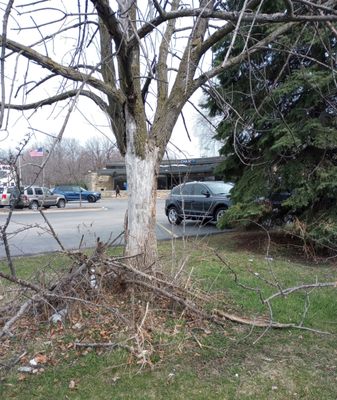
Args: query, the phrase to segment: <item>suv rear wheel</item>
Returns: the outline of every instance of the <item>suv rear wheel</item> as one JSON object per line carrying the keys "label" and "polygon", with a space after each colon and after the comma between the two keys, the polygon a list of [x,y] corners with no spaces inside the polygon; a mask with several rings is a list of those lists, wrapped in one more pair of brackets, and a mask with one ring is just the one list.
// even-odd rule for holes
{"label": "suv rear wheel", "polygon": [[182,221],[182,219],[179,215],[177,209],[175,207],[171,207],[168,212],[168,220],[171,224],[175,225],[179,225]]}

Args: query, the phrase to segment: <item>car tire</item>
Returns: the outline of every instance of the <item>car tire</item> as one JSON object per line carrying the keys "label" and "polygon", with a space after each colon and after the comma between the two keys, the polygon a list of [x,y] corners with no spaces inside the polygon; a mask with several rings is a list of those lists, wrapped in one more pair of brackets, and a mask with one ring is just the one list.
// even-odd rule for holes
{"label": "car tire", "polygon": [[29,204],[29,208],[34,211],[37,211],[39,207],[39,205],[37,201],[33,201]]}
{"label": "car tire", "polygon": [[170,223],[170,224],[174,225],[178,225],[182,222],[182,218],[180,217],[176,208],[174,207],[170,207],[172,208],[169,208],[167,216]]}
{"label": "car tire", "polygon": [[220,207],[217,209],[216,210],[214,214],[214,220],[217,224],[221,218],[227,210],[228,209],[224,207]]}
{"label": "car tire", "polygon": [[89,203],[93,203],[97,201],[96,197],[92,195],[89,195],[87,199]]}
{"label": "car tire", "polygon": [[57,208],[65,208],[65,200],[61,199],[57,202]]}
{"label": "car tire", "polygon": [[262,220],[261,224],[263,227],[263,228],[267,229],[267,230],[272,228],[274,226],[274,222],[272,218],[271,217],[267,217]]}

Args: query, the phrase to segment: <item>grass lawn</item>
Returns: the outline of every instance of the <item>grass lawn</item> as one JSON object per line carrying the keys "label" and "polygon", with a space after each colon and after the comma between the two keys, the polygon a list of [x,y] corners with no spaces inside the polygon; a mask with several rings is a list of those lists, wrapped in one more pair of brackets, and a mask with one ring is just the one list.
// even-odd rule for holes
{"label": "grass lawn", "polygon": [[[17,373],[18,364],[10,372],[1,370],[0,399],[96,399],[257,399],[337,399],[337,303],[336,288],[306,292],[300,291],[272,302],[273,319],[279,322],[300,324],[311,329],[329,332],[331,334],[321,334],[299,329],[263,329],[228,321],[224,327],[194,320],[178,311],[167,315],[147,332],[151,350],[151,364],[144,365],[124,349],[106,350],[74,349],[72,344],[79,334],[70,328],[59,334],[52,335],[47,323],[41,325],[37,340],[25,343],[15,337],[6,340],[1,346],[3,355],[15,348],[28,351],[25,358],[30,359],[37,353],[47,355],[48,361],[41,372],[33,375]],[[173,275],[179,271],[183,280],[188,280],[191,286],[209,297],[205,308],[217,308],[233,314],[251,318],[269,315],[269,309],[260,301],[283,288],[309,283],[337,281],[337,269],[334,263],[311,263],[303,261],[288,245],[272,242],[266,258],[267,241],[263,235],[251,233],[232,233],[201,239],[160,243],[161,262],[165,270]],[[33,277],[41,282],[50,271],[56,272],[69,262],[66,257],[54,255],[14,259],[19,276],[28,279]],[[4,283],[0,288],[0,297],[8,295],[8,287]],[[0,268],[3,272],[8,267],[0,264]]]}

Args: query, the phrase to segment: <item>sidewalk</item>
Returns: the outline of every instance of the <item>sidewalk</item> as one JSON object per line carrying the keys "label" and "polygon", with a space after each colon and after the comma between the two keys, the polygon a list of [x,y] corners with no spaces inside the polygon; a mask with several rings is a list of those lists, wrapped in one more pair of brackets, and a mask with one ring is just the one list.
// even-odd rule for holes
{"label": "sidewalk", "polygon": [[[121,196],[116,197],[115,191],[103,192],[101,192],[102,196],[102,200],[107,199],[111,199],[115,198],[120,199],[122,198],[127,199],[128,195],[127,191],[123,190],[121,190],[120,193]],[[157,190],[157,198],[162,199],[166,199],[166,198],[170,192],[170,190]]]}

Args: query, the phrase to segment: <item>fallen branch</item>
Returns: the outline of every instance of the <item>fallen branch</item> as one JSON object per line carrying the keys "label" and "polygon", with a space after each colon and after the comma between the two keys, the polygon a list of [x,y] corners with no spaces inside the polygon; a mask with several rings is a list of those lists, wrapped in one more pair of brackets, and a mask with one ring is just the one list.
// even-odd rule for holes
{"label": "fallen branch", "polygon": [[275,322],[271,322],[268,320],[260,318],[248,318],[242,317],[224,312],[219,310],[214,310],[214,313],[222,318],[241,324],[253,326],[267,328],[265,327],[280,328],[289,328],[294,327],[294,324],[284,324]]}
{"label": "fallen branch", "polygon": [[[145,279],[151,282],[154,282],[167,287],[168,288],[178,291],[183,294],[186,294],[186,289],[174,284],[170,282],[157,277],[158,276],[148,274],[133,267],[124,263],[120,262],[120,258],[115,261],[116,260],[107,260],[104,264],[113,269],[116,269],[120,271],[122,269],[128,272]],[[193,295],[196,297],[201,297],[200,295],[196,294]]]}
{"label": "fallen branch", "polygon": [[264,328],[287,329],[293,328],[296,329],[306,330],[322,334],[331,334],[328,332],[322,331],[307,327],[301,326],[294,324],[285,324],[264,319],[259,318],[257,319],[252,319],[241,317],[231,314],[225,313],[219,310],[214,310],[213,314],[209,314],[204,311],[196,306],[188,300],[185,300],[163,289],[154,286],[142,281],[127,281],[126,283],[134,284],[145,287],[149,289],[158,293],[164,297],[171,299],[180,304],[197,315],[206,320],[208,320],[219,325],[223,325],[225,322],[218,318],[219,316],[223,319],[242,324],[247,325]]}
{"label": "fallen branch", "polygon": [[26,281],[20,278],[18,278],[14,276],[6,274],[0,271],[0,277],[1,277],[9,281],[17,284],[23,287],[28,288],[34,291],[39,293],[43,292],[43,289],[40,287],[36,285]]}
{"label": "fallen branch", "polygon": [[236,323],[263,328],[286,329],[295,329],[311,331],[317,333],[330,335],[330,332],[322,331],[311,328],[290,323],[288,324],[280,323],[269,320],[258,318],[253,319],[241,317],[231,314],[226,313],[219,310],[215,310],[215,313],[221,317]]}
{"label": "fallen branch", "polygon": [[163,289],[149,284],[143,281],[135,280],[129,280],[125,283],[134,284],[140,286],[146,287],[152,291],[156,292],[162,296],[166,298],[170,299],[180,304],[197,315],[201,317],[206,320],[210,320],[211,318],[213,321],[212,316],[211,316],[202,310],[197,307],[191,302],[189,300],[185,300],[182,298]]}

